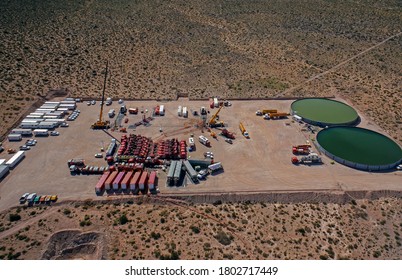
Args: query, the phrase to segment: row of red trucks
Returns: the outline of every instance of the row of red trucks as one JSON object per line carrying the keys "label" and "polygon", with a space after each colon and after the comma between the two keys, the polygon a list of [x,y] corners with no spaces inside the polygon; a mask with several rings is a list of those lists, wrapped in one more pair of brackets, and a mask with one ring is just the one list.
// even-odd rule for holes
{"label": "row of red trucks", "polygon": [[136,170],[138,171],[128,171],[130,172],[120,171],[122,172],[116,171],[111,172],[109,171],[104,173],[98,182],[95,187],[95,192],[99,195],[106,191],[116,191],[120,190],[125,191],[131,191],[135,194],[137,194],[141,191],[145,195],[148,191],[151,193],[156,193],[157,179],[156,171],[152,171],[149,173],[146,171]]}

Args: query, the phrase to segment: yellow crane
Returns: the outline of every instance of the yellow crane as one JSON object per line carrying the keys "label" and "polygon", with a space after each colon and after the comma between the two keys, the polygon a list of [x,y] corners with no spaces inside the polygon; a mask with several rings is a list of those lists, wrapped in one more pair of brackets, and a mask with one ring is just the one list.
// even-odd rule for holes
{"label": "yellow crane", "polygon": [[222,127],[224,126],[224,122],[222,121],[217,121],[217,118],[220,111],[223,107],[223,105],[221,105],[218,110],[211,118],[208,123],[209,127]]}
{"label": "yellow crane", "polygon": [[102,98],[100,112],[99,119],[93,124],[91,126],[92,129],[106,129],[110,128],[110,122],[106,120],[105,122],[103,119],[103,113],[104,99],[106,83],[107,79],[108,66],[108,62],[107,60],[106,65],[105,76],[103,89],[102,94]]}

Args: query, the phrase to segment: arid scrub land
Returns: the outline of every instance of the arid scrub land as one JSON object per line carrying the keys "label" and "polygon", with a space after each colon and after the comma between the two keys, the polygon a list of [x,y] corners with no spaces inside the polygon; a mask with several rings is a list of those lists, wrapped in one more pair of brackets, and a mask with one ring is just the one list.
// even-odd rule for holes
{"label": "arid scrub land", "polygon": [[240,203],[222,203],[218,201],[212,204],[170,203],[152,202],[147,199],[140,198],[126,203],[110,202],[102,204],[88,201],[80,204],[67,203],[46,209],[38,207],[30,208],[23,207],[11,209],[0,214],[0,259],[7,259],[255,259],[401,259],[402,210],[401,199],[393,198],[383,198],[375,200],[354,200],[346,204],[324,203],[303,203],[285,204],[244,202]]}
{"label": "arid scrub land", "polygon": [[214,95],[230,98],[265,98],[287,96],[325,96],[340,95],[369,116],[400,143],[402,138],[401,109],[402,105],[400,72],[402,39],[399,35],[325,75],[306,83],[307,79],[329,69],[386,39],[401,32],[402,20],[400,2],[395,0],[383,1],[359,1],[321,0],[293,1],[289,0],[231,1],[218,0],[194,1],[175,0],[171,1],[122,0],[118,1],[93,0],[71,1],[34,1],[21,0],[17,1],[0,1],[0,119],[0,136],[4,134],[34,102],[42,99],[50,89],[66,88],[75,97],[99,97],[102,86],[102,73],[106,59],[110,61],[111,74],[108,82],[107,93],[111,97],[170,99],[182,96],[193,98],[204,98]]}

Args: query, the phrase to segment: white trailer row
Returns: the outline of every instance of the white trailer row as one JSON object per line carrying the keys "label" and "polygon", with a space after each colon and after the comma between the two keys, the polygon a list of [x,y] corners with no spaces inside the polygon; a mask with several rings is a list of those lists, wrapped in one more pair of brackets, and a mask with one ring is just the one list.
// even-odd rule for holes
{"label": "white trailer row", "polygon": [[35,129],[33,132],[35,136],[49,136],[49,134],[48,129]]}
{"label": "white trailer row", "polygon": [[[21,123],[19,127],[22,129],[53,129],[59,127],[59,125],[63,122],[61,121],[55,121],[51,120],[53,121],[44,121],[37,123]],[[62,118],[61,120],[63,120]]]}
{"label": "white trailer row", "polygon": [[13,157],[6,162],[6,165],[11,169],[13,169],[25,156],[25,152],[23,151],[18,151],[17,153],[13,155]]}
{"label": "white trailer row", "polygon": [[20,134],[12,133],[8,135],[8,141],[21,141],[22,139],[22,135]]}
{"label": "white trailer row", "polygon": [[11,132],[11,134],[20,134],[22,136],[32,136],[32,130],[30,129],[13,129]]}

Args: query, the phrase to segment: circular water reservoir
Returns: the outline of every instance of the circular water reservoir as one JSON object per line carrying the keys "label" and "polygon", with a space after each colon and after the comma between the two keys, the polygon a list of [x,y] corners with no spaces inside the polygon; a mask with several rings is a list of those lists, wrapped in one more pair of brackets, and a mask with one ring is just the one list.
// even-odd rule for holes
{"label": "circular water reservoir", "polygon": [[307,98],[294,101],[291,105],[292,114],[300,116],[305,122],[315,125],[322,126],[328,126],[351,125],[355,124],[358,121],[359,117],[357,113],[353,108],[348,105],[338,101],[322,98]]}
{"label": "circular water reservoir", "polygon": [[320,131],[317,135],[317,140],[319,148],[329,157],[341,163],[351,167],[363,170],[374,171],[384,170],[393,168],[402,162],[402,150],[399,145],[389,138],[377,132],[366,129],[355,127],[332,127]]}

